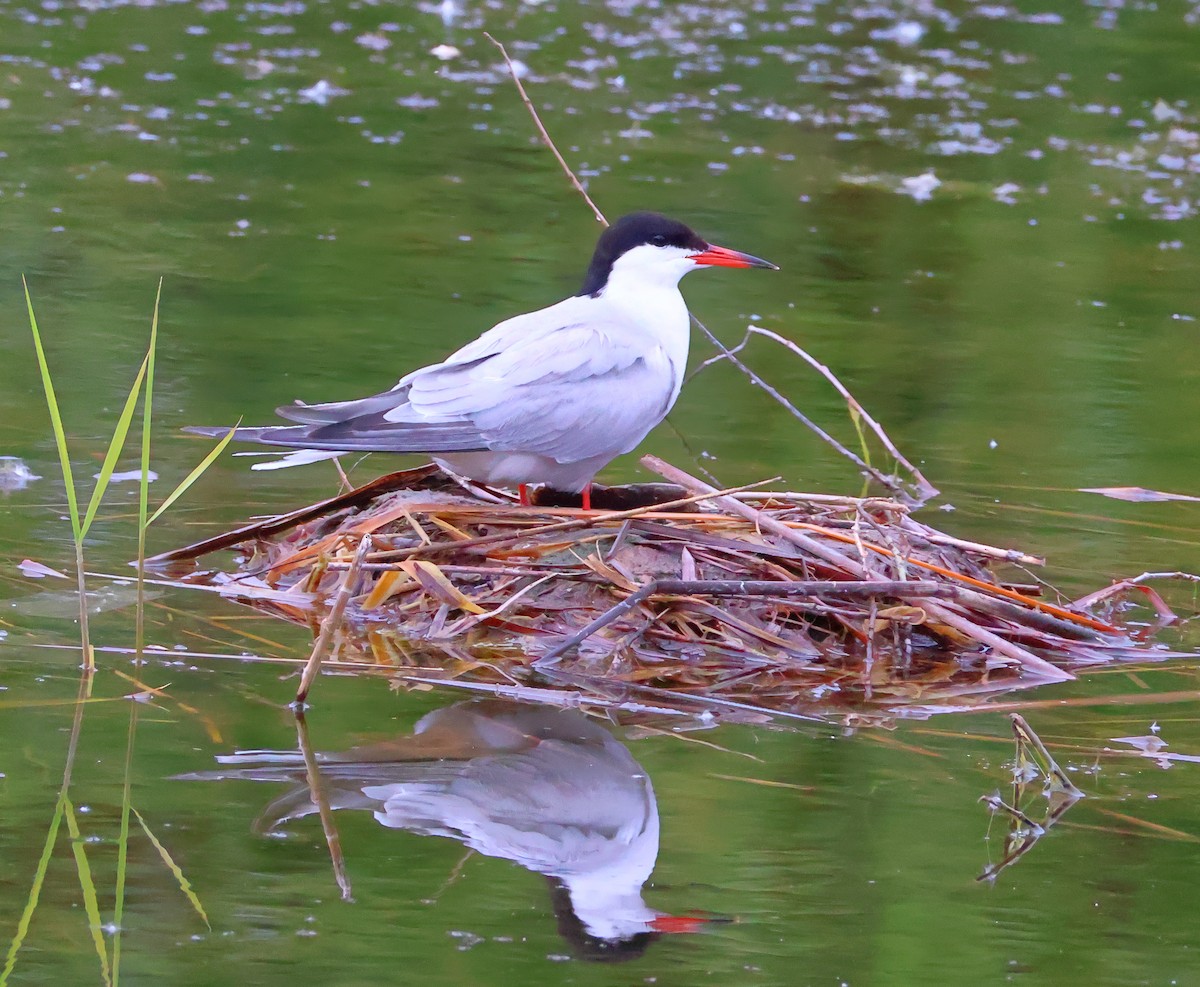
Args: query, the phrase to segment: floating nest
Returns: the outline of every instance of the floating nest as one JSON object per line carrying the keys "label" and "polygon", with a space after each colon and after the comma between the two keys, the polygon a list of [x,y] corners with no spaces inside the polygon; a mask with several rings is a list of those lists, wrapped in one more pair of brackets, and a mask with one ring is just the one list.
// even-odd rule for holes
{"label": "floating nest", "polygon": [[[385,667],[411,681],[450,681],[496,692],[555,688],[595,701],[735,716],[919,715],[976,704],[996,693],[1071,679],[1074,667],[1149,654],[1131,631],[1089,611],[1115,592],[1104,591],[1077,603],[1043,597],[1044,585],[1027,571],[1043,561],[1027,554],[964,541],[917,521],[907,506],[893,499],[840,497],[745,488],[719,491],[651,456],[642,462],[671,482],[596,489],[590,513],[566,504],[519,507],[507,499],[481,500],[432,466],[390,474],[344,495],[156,557],[183,585],[198,585],[310,628],[328,645],[329,661]],[[237,550],[229,570],[194,568],[195,560],[229,548]]]}

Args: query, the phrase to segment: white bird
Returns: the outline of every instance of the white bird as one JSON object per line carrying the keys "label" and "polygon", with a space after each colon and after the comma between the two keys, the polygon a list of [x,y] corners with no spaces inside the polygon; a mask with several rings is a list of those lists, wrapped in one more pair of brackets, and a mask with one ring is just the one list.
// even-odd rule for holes
{"label": "white bird", "polygon": [[[237,439],[307,450],[279,465],[296,465],[355,451],[428,453],[447,470],[489,485],[517,484],[522,504],[528,504],[528,484],[543,484],[560,491],[582,493],[584,509],[590,509],[590,484],[598,471],[617,456],[632,451],[667,414],[680,394],[689,348],[689,315],[677,284],[686,273],[705,266],[779,268],[764,260],[706,242],[684,223],[644,211],[625,216],[600,236],[580,293],[546,308],[505,320],[439,363],[410,372],[386,392],[356,400],[310,405],[297,402],[276,412],[300,425],[236,429]],[[186,431],[224,437],[229,428],[191,427]]]}

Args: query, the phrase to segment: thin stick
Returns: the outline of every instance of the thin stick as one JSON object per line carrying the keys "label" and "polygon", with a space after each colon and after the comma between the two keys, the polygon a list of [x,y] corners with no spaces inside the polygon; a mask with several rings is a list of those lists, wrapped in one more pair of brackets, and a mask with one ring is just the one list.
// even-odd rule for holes
{"label": "thin stick", "polygon": [[855,466],[891,491],[905,497],[909,496],[897,479],[889,476],[872,466],[809,418],[778,390],[761,377],[736,355],[748,342],[749,332],[737,346],[728,348],[692,314],[692,322],[705,335],[718,351],[717,355],[701,363],[692,376],[714,363],[727,360],[756,386],[763,390],[794,417],[842,456],[850,460]]}
{"label": "thin stick", "polygon": [[541,121],[536,109],[528,96],[517,71],[504,45],[485,30],[484,35],[502,54],[520,96],[531,116],[543,142],[553,154],[572,185],[590,207],[597,221],[606,228],[609,224],[605,216],[592,200],[555,145]]}
{"label": "thin stick", "polygon": [[483,693],[499,698],[565,708],[597,707],[611,709],[618,712],[658,714],[681,717],[692,717],[691,713],[670,707],[652,706],[634,702],[619,702],[575,692],[524,686],[503,685],[465,681],[456,679],[417,676],[400,673],[395,677],[407,682],[454,688]]}
{"label": "thin stick", "polygon": [[926,479],[919,470],[902,455],[879,423],[873,418],[827,366],[822,364],[793,342],[767,329],[751,324],[748,328],[748,333],[762,336],[778,343],[803,360],[827,380],[847,403],[852,413],[860,416],[881,442],[889,454],[901,465],[905,467],[917,482],[921,493],[929,497],[935,496],[938,492]]}
{"label": "thin stick", "polygon": [[747,501],[766,500],[775,500],[805,505],[826,504],[832,507],[856,508],[861,506],[868,509],[904,515],[909,514],[910,506],[890,498],[881,496],[855,497],[851,496],[800,492],[794,491],[765,491],[767,492],[747,493],[742,499]]}
{"label": "thin stick", "polygon": [[754,523],[759,527],[788,541],[838,569],[861,579],[866,577],[867,573],[859,563],[826,545],[731,497],[726,496],[706,483],[652,455],[648,455],[641,458],[641,463],[653,472],[698,494],[707,494],[717,505]]}
{"label": "thin stick", "polygon": [[353,901],[352,890],[346,871],[340,837],[329,802],[316,756],[312,749],[309,739],[307,724],[302,710],[297,706],[295,713],[298,745],[303,757],[307,784],[311,801],[317,809],[330,857],[334,875],[343,901]]}
{"label": "thin stick", "polygon": [[1073,800],[1084,797],[1084,792],[1077,787],[1053,758],[1040,738],[1020,713],[1011,713],[1010,718],[1015,739],[1020,743],[1028,744],[1044,761],[1042,768],[1047,775],[1053,777],[1063,793]]}
{"label": "thin stick", "polygon": [[934,621],[946,624],[971,638],[1016,661],[1024,670],[1038,673],[1052,682],[1074,681],[1075,676],[1035,655],[1031,652],[939,604],[929,602],[921,605]]}
{"label": "thin stick", "polygon": [[899,521],[905,531],[930,544],[957,548],[973,554],[977,554],[1016,564],[1044,566],[1046,561],[1044,558],[1027,554],[1014,549],[1005,549],[959,538],[931,529],[908,517],[904,517]]}
{"label": "thin stick", "polygon": [[322,625],[321,631],[303,671],[300,684],[295,699],[295,705],[302,708],[309,693],[313,681],[330,646],[335,632],[340,625],[345,608],[358,583],[360,567],[370,549],[372,540],[370,535],[363,535],[351,564],[347,570],[333,605]]}
{"label": "thin stick", "polygon": [[[1119,580],[1107,587],[1094,592],[1075,601],[1073,605],[1080,609],[1089,609],[1105,599],[1131,588],[1141,588],[1141,584],[1152,579],[1175,579],[1185,581],[1200,582],[1200,575],[1181,571],[1172,572],[1146,572],[1136,577]],[[1176,617],[1172,612],[1168,611],[1171,617]]]}
{"label": "thin stick", "polygon": [[734,596],[741,598],[803,596],[858,598],[884,596],[906,599],[917,597],[946,597],[955,595],[955,588],[928,581],[824,580],[791,581],[773,580],[687,580],[669,578],[654,580],[640,588],[534,662],[538,669],[554,664],[562,654],[630,611],[650,597],[658,594],[681,595]]}

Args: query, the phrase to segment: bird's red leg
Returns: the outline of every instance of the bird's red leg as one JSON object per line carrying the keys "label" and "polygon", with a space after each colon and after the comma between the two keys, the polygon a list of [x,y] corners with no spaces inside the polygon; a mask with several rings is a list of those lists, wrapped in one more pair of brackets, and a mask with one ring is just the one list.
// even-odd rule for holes
{"label": "bird's red leg", "polygon": [[582,495],[582,509],[589,511],[591,510],[591,484],[590,482],[583,488]]}
{"label": "bird's red leg", "polygon": [[519,499],[520,506],[531,506],[531,502],[527,484],[522,483],[518,485]]}

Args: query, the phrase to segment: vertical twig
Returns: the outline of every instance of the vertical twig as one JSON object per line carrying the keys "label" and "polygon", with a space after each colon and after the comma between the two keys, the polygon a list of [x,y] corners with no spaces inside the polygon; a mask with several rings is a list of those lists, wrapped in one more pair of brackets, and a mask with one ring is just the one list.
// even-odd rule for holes
{"label": "vertical twig", "polygon": [[590,207],[597,221],[605,227],[609,225],[607,219],[591,198],[563,157],[550,137],[528,95],[520,79],[517,71],[504,45],[485,30],[484,35],[500,52],[503,57],[520,96],[531,116],[543,142],[553,154],[572,185]]}
{"label": "vertical twig", "polygon": [[295,705],[301,707],[305,703],[312,684],[340,624],[345,608],[355,589],[363,562],[371,548],[372,540],[370,535],[364,533],[350,565],[346,571],[340,588],[330,611],[322,624],[321,631],[303,671],[301,681],[296,694]]}
{"label": "vertical twig", "polygon": [[320,772],[319,765],[310,743],[307,726],[302,710],[297,708],[295,712],[298,745],[304,760],[310,799],[317,810],[329,852],[335,879],[343,901],[352,901],[352,888],[345,869],[345,861],[339,835]]}

